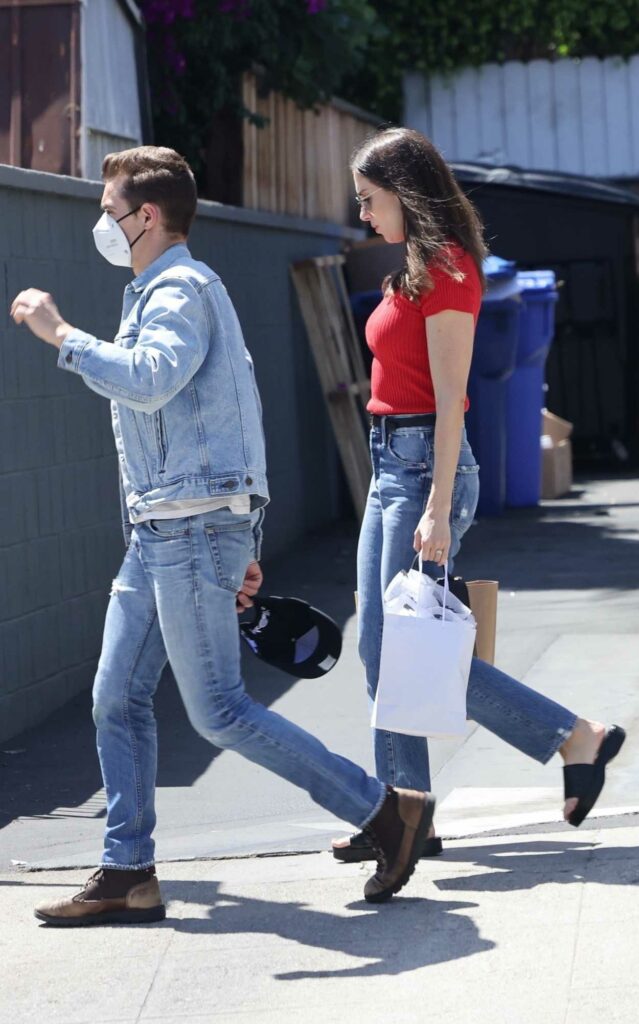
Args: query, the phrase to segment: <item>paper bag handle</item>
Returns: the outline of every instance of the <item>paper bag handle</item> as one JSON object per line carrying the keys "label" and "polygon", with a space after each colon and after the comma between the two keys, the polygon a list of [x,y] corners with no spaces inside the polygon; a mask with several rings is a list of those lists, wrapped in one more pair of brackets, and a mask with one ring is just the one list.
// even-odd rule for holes
{"label": "paper bag handle", "polygon": [[[448,567],[446,562],[443,567],[444,571],[444,592],[442,610],[442,622],[445,622],[445,615],[449,593],[449,586]],[[421,578],[423,574],[423,559],[421,551],[416,555],[420,577],[420,589],[423,584]],[[412,566],[415,564],[415,559],[413,559]]]}

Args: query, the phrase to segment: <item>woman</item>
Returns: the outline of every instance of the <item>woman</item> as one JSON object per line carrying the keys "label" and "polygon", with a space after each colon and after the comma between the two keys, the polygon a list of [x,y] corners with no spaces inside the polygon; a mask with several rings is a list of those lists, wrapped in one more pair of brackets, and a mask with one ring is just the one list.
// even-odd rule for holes
{"label": "woman", "polygon": [[[383,283],[383,299],[367,321],[366,337],[373,354],[371,381],[371,449],[373,474],[358,546],[359,652],[365,667],[369,697],[374,698],[379,672],[383,619],[382,598],[389,581],[420,552],[433,576],[448,561],[449,571],[475,513],[479,491],[478,468],[465,433],[466,389],[483,286],[482,261],[486,253],[479,217],[438,151],[422,134],[402,127],[379,131],[355,153],[351,165],[361,218],[389,243],[406,242],[405,265]],[[606,763],[618,753],[625,737],[624,730],[580,717],[474,657],[468,687],[468,717],[544,764],[559,750],[564,760],[565,792],[564,818],[577,827],[590,811],[603,787]],[[410,789],[430,790],[428,747],[423,738],[374,730],[376,773],[383,782]],[[349,861],[375,857],[364,832],[347,839],[333,840],[334,857]],[[440,853],[441,843],[432,829],[422,856]]]}

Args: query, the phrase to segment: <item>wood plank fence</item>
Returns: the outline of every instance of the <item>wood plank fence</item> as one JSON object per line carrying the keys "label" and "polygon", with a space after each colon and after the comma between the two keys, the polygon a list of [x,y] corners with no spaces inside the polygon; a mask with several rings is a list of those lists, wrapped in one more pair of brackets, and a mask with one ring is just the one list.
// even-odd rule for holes
{"label": "wood plank fence", "polygon": [[344,255],[333,255],[293,263],[291,270],[316,367],[354,507],[359,518],[363,517],[370,481],[370,463],[366,406],[370,398],[370,383],[365,368],[344,279]]}
{"label": "wood plank fence", "polygon": [[243,126],[243,207],[349,224],[355,221],[357,213],[353,197],[353,187],[349,167],[351,154],[379,123],[377,119],[339,100],[335,100],[316,111],[300,109],[295,102],[276,93],[261,95],[257,76],[247,73],[243,80],[243,101],[245,108],[268,120],[262,128],[245,120]]}

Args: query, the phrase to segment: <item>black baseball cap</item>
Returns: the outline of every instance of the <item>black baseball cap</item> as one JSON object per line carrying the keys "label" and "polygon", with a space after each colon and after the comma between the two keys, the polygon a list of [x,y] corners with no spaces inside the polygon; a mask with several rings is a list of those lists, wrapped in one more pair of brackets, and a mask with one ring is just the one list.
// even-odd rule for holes
{"label": "black baseball cap", "polygon": [[324,675],[333,668],[340,656],[342,645],[342,634],[336,623],[326,614],[298,598],[270,596],[253,598],[252,619],[240,623],[241,636],[259,658],[294,676],[302,678],[317,678]]}

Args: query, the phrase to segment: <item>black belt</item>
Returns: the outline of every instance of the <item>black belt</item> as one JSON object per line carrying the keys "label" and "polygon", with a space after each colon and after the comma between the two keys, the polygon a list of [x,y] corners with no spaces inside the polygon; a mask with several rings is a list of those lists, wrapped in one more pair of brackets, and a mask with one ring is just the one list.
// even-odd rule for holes
{"label": "black belt", "polygon": [[400,427],[431,427],[435,425],[436,419],[436,413],[424,414],[398,417],[371,415],[371,427],[384,427],[387,435]]}

